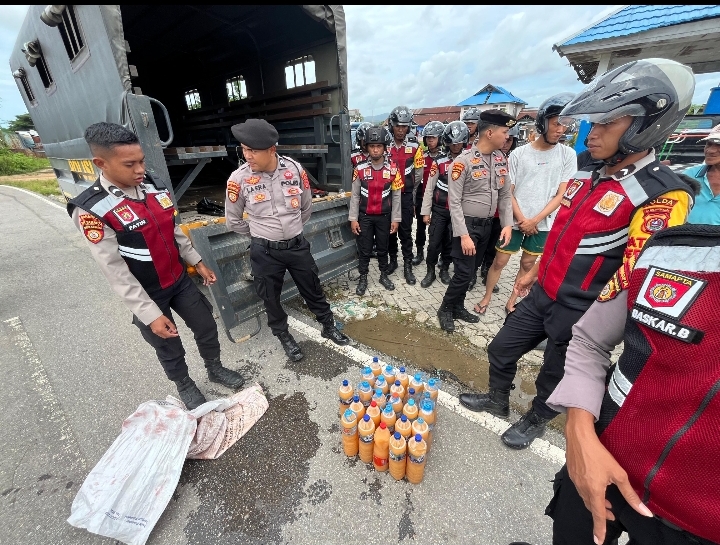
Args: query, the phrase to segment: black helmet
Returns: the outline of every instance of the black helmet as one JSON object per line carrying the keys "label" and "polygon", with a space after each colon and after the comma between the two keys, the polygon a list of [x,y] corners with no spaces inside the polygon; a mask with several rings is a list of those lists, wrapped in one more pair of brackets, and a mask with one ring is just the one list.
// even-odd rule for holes
{"label": "black helmet", "polygon": [[538,109],[535,122],[537,133],[544,136],[548,130],[548,122],[550,118],[559,116],[562,111],[565,107],[575,96],[573,93],[559,93],[545,100]]}
{"label": "black helmet", "polygon": [[617,153],[611,158],[604,160],[608,164],[617,164],[630,154],[640,152],[664,143],[680,122],[690,107],[695,85],[692,70],[687,66],[668,59],[653,58],[627,63],[599,77],[592,82],[563,109],[561,116],[603,124],[625,116],[633,116],[634,120],[619,140]]}
{"label": "black helmet", "polygon": [[467,145],[469,138],[469,131],[466,124],[462,121],[453,121],[446,126],[443,132],[442,139],[443,145],[448,146],[461,143]]}
{"label": "black helmet", "polygon": [[362,122],[357,128],[355,138],[357,146],[362,149],[364,144],[366,130],[374,125],[369,122]]}
{"label": "black helmet", "polygon": [[431,121],[425,125],[422,132],[423,142],[426,147],[427,147],[426,137],[431,136],[440,138],[442,135],[445,127],[443,123],[439,121]]}
{"label": "black helmet", "polygon": [[387,130],[383,127],[374,126],[370,126],[365,132],[365,140],[364,138],[365,145],[374,144],[381,144],[386,147],[387,147],[389,139],[389,134]]}
{"label": "black helmet", "polygon": [[469,107],[462,116],[461,119],[463,122],[479,123],[481,111],[475,107]]}
{"label": "black helmet", "polygon": [[413,122],[413,115],[411,110],[405,106],[398,106],[391,111],[388,118],[388,124],[392,129],[396,126],[408,126],[410,130],[410,128]]}

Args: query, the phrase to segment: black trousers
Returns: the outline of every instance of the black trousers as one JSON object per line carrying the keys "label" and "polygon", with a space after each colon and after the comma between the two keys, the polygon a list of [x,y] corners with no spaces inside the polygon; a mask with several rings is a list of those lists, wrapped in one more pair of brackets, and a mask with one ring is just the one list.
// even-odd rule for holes
{"label": "black trousers", "polygon": [[[188,275],[184,274],[173,286],[152,294],[151,297],[166,317],[175,322],[171,309],[175,311],[183,320],[193,333],[200,355],[205,360],[213,360],[220,357],[220,347],[217,326],[212,313],[212,305],[192,281]],[[134,316],[132,321],[140,330],[143,337],[155,350],[158,358],[168,378],[173,381],[182,379],[188,375],[188,368],[185,359],[185,351],[180,337],[164,339],[153,333],[150,327]]]}
{"label": "black trousers", "polygon": [[326,299],[318,275],[319,271],[310,250],[310,243],[304,237],[299,244],[289,249],[273,249],[256,242],[252,242],[250,251],[251,267],[257,294],[263,300],[267,315],[268,325],[274,335],[288,331],[287,314],[282,307],[280,300],[286,271],[289,272],[299,291],[311,311],[315,314],[317,321],[325,325],[334,325],[334,318]]}
{"label": "black trousers", "polygon": [[423,196],[424,196],[423,188],[422,184],[417,188],[414,208],[414,212],[416,223],[416,232],[415,243],[418,253],[424,249],[427,238],[426,237],[426,232],[427,226],[423,221],[421,212]]}
{"label": "black trousers", "polygon": [[389,242],[389,254],[396,257],[398,253],[398,237],[400,240],[401,249],[404,262],[413,258],[412,236],[412,222],[414,215],[413,192],[403,192],[401,196],[401,205],[402,219],[397,233],[390,235]]}
{"label": "black trousers", "polygon": [[510,388],[517,371],[517,362],[521,356],[533,349],[544,339],[548,339],[543,358],[543,362],[535,382],[537,394],[533,400],[533,408],[542,418],[552,418],[559,413],[546,406],[546,401],[564,375],[565,358],[567,347],[572,336],[572,328],[585,311],[568,308],[551,299],[539,284],[535,284],[528,295],[516,307],[515,311],[508,315],[503,326],[488,347],[488,358],[490,362],[490,387],[506,390]]}
{"label": "black trousers", "polygon": [[449,210],[442,208],[433,206],[428,235],[429,239],[426,261],[427,265],[433,267],[437,264],[439,255],[442,255],[444,268],[448,269],[451,261],[452,243],[453,239],[452,234],[452,224]]}
{"label": "black trousers", "polygon": [[391,221],[390,214],[374,215],[359,213],[359,221],[361,232],[356,241],[359,255],[359,265],[358,269],[360,274],[368,274],[369,268],[369,262],[372,254],[373,244],[376,248],[379,269],[382,273],[387,270],[388,260],[388,251],[389,237]]}
{"label": "black trousers", "polygon": [[[709,541],[684,531],[669,526],[657,517],[650,518],[640,515],[626,501],[615,485],[607,487],[606,497],[611,503],[615,521],[607,521],[605,545],[614,544],[623,532],[627,532],[629,536],[628,545],[714,545]],[[566,465],[556,474],[553,486],[555,494],[545,512],[553,519],[553,545],[594,545],[592,515],[587,509],[568,473]]]}
{"label": "black trousers", "polygon": [[481,263],[479,268],[486,270],[489,269],[493,262],[497,252],[496,249],[496,245],[499,239],[501,232],[501,226],[499,217],[494,217],[492,223],[490,239],[483,255]]}
{"label": "black trousers", "polygon": [[461,239],[458,235],[453,237],[451,254],[454,266],[454,273],[443,300],[443,306],[459,306],[463,305],[472,275],[476,269],[476,261],[477,255],[483,255],[491,233],[491,218],[474,218],[465,216],[465,224],[475,246],[476,255],[469,256],[462,254]]}

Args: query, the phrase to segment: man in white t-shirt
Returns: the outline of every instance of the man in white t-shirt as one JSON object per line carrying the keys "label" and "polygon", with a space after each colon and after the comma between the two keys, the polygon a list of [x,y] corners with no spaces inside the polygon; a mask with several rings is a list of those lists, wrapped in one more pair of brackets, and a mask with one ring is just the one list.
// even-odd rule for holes
{"label": "man in white t-shirt", "polygon": [[[531,270],[537,259],[543,253],[546,237],[552,226],[555,212],[559,206],[568,181],[577,171],[576,153],[572,148],[558,143],[569,128],[558,122],[558,117],[563,108],[575,96],[569,93],[563,93],[549,98],[539,107],[535,123],[538,137],[529,144],[515,149],[509,156],[509,175],[513,193],[512,202],[515,222],[511,241],[504,247],[496,247],[497,254],[487,275],[485,296],[475,307],[475,312],[484,315],[492,299],[492,291],[511,255],[523,249],[518,278]],[[506,314],[513,312],[517,296],[513,290],[505,306]]]}

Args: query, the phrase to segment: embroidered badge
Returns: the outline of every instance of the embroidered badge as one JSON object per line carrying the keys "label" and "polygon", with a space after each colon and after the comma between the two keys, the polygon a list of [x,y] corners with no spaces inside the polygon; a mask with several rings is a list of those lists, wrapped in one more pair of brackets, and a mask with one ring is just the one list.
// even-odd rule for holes
{"label": "embroidered badge", "polygon": [[390,179],[390,177],[391,175],[389,170],[384,169],[383,172],[382,177],[383,175],[383,179]]}
{"label": "embroidered badge", "polygon": [[297,208],[300,206],[300,202],[298,198],[297,197],[293,197],[290,202],[291,207],[293,208]]}
{"label": "embroidered badge", "polygon": [[499,168],[496,170],[496,174],[503,176],[507,174],[507,169],[505,168]]}
{"label": "embroidered badge", "polygon": [[163,192],[161,193],[155,194],[155,198],[163,209],[168,209],[173,207],[173,203],[169,196],[167,192]]}
{"label": "embroidered badge", "polygon": [[396,175],[395,179],[392,183],[391,186],[391,190],[402,190],[404,187],[404,183],[403,179],[399,176]]}
{"label": "embroidered badge", "polygon": [[619,287],[618,282],[615,274],[605,286],[599,295],[597,300],[601,302],[605,302],[614,299],[621,290]]}
{"label": "embroidered badge", "polygon": [[626,198],[622,195],[613,191],[607,191],[594,207],[594,210],[608,217],[612,215],[622,202]]}
{"label": "embroidered badge", "polygon": [[397,173],[397,169],[393,164],[390,169],[391,176],[395,176]]}
{"label": "embroidered badge", "polygon": [[641,230],[648,234],[652,234],[666,227],[671,217],[672,207],[663,205],[653,206],[648,205],[642,209],[643,213],[643,223],[641,227]]}
{"label": "embroidered badge", "polygon": [[262,202],[266,200],[266,194],[264,193],[257,193],[254,197],[255,202]]}
{"label": "embroidered badge", "polygon": [[483,176],[483,175],[482,171],[474,170],[471,174],[472,179],[477,180],[481,179]]}
{"label": "embroidered badge", "polygon": [[300,194],[300,189],[297,187],[289,187],[287,190],[288,194],[291,195],[295,195]]}
{"label": "embroidered badge", "polygon": [[357,180],[358,176],[358,172],[357,169],[354,169],[353,172],[353,178],[352,176],[353,181]]}
{"label": "embroidered badge", "polygon": [[464,164],[460,163],[454,163],[452,167],[451,175],[451,179],[455,182],[459,178],[463,171],[465,167]]}
{"label": "embroidered badge", "polygon": [[364,178],[368,179],[371,178],[372,178],[372,172],[371,168],[368,168],[364,169]]}
{"label": "embroidered badge", "polygon": [[78,217],[84,235],[91,243],[96,244],[100,242],[104,237],[104,224],[97,218],[90,214],[80,214]]}
{"label": "embroidered badge", "polygon": [[118,218],[123,225],[128,225],[138,220],[139,218],[132,209],[128,206],[124,205],[113,210],[114,215]]}
{"label": "embroidered badge", "polygon": [[473,165],[477,165],[481,164],[481,162],[480,158],[476,157],[474,157],[470,159],[471,164]]}
{"label": "embroidered badge", "polygon": [[498,186],[500,187],[504,187],[505,182],[505,178],[503,177],[501,177],[498,181]]}
{"label": "embroidered badge", "polygon": [[494,155],[494,161],[497,162],[504,162],[504,157],[500,155]]}
{"label": "embroidered badge", "polygon": [[293,178],[293,174],[291,171],[287,170],[284,173],[284,177],[289,180]]}
{"label": "embroidered badge", "polygon": [[258,176],[252,176],[248,178],[244,181],[248,184],[251,185],[257,184],[260,180],[260,177]]}
{"label": "embroidered badge", "polygon": [[307,173],[303,170],[301,174],[301,179],[303,183],[303,188],[306,189],[310,189],[310,184]]}
{"label": "embroidered badge", "polygon": [[413,148],[410,146],[406,146],[405,149],[405,153],[408,154],[412,153],[413,152]]}
{"label": "embroidered badge", "polygon": [[429,174],[430,177],[437,175],[438,171],[438,169],[437,164],[433,162]]}
{"label": "embroidered badge", "polygon": [[233,204],[238,200],[239,192],[239,184],[232,180],[229,180],[227,184],[227,190],[228,198]]}
{"label": "embroidered badge", "polygon": [[571,201],[584,184],[584,181],[577,179],[575,179],[567,185],[565,193],[563,194],[563,198]]}

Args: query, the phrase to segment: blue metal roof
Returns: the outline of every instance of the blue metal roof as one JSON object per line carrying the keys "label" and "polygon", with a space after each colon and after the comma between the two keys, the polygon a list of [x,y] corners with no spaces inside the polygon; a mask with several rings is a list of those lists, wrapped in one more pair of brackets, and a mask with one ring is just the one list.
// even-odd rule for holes
{"label": "blue metal roof", "polygon": [[576,35],[559,45],[564,46],[630,35],[641,32],[688,22],[711,18],[720,17],[720,5],[632,5],[624,8]]}
{"label": "blue metal roof", "polygon": [[527,104],[525,101],[515,96],[504,88],[488,84],[474,95],[457,104],[457,106],[473,106],[487,104],[495,104],[508,103]]}

